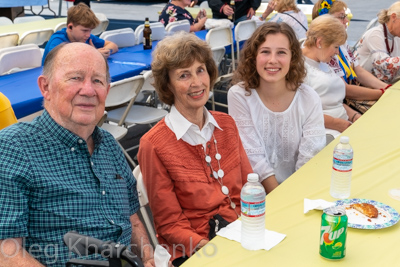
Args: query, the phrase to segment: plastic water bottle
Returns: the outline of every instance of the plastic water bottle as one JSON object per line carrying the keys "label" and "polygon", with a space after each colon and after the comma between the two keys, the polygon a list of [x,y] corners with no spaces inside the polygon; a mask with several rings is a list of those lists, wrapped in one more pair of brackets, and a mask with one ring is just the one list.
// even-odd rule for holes
{"label": "plastic water bottle", "polygon": [[335,198],[342,199],[349,198],[350,194],[351,182],[352,167],[353,161],[353,150],[349,142],[349,137],[345,136],[340,137],[340,142],[335,148],[333,154],[333,167],[332,171],[330,192],[331,196]]}
{"label": "plastic water bottle", "polygon": [[252,250],[256,250],[264,248],[265,238],[265,200],[266,194],[264,188],[260,182],[257,173],[249,173],[247,179],[247,183],[243,187],[241,191],[241,220],[242,224],[241,231],[241,244],[245,249]]}

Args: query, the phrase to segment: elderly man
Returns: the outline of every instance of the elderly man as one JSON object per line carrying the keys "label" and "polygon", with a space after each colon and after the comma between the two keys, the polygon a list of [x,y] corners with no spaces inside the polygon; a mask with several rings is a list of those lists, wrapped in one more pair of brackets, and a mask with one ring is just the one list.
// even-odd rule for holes
{"label": "elderly man", "polygon": [[95,47],[106,59],[109,55],[118,51],[118,46],[114,43],[110,41],[104,40],[96,36],[91,34],[91,31],[99,25],[99,21],[96,16],[93,12],[87,5],[83,3],[79,3],[79,4],[68,9],[67,18],[67,27],[53,34],[48,42],[47,42],[43,56],[42,65],[43,65],[46,57],[49,52],[57,46],[62,43],[67,42],[79,42],[86,43],[90,45]]}
{"label": "elderly man", "polygon": [[135,180],[122,152],[114,138],[110,134],[95,126],[103,115],[105,104],[105,100],[110,87],[107,61],[97,50],[90,46],[80,43],[61,44],[50,52],[45,62],[42,75],[38,78],[39,87],[43,95],[45,112],[31,123],[18,123],[0,131],[0,201],[2,205],[2,214],[0,218],[0,266],[64,266],[70,257],[77,257],[68,253],[68,249],[63,243],[63,235],[71,230],[103,240],[112,240],[122,244],[136,246],[146,266],[153,266],[152,249],[149,244],[146,232],[136,213],[139,206]]}

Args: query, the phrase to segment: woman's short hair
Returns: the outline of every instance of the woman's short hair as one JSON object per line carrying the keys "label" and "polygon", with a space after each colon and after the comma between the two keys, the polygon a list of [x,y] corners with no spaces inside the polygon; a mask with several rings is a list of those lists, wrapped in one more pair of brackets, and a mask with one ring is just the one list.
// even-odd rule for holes
{"label": "woman's short hair", "polygon": [[[330,7],[328,15],[329,14],[331,14],[342,11],[347,9],[347,4],[344,2],[339,0],[335,0]],[[321,5],[325,0],[318,0],[314,5],[312,12],[312,19],[314,19],[319,16],[320,16],[318,10],[321,9]]]}
{"label": "woman's short hair", "polygon": [[296,3],[295,0],[278,0],[277,3],[275,10],[280,13],[282,13],[286,11],[294,10],[296,13],[300,11],[300,9],[298,8]]}
{"label": "woman's short hair", "polygon": [[316,46],[316,42],[318,38],[322,38],[322,44],[325,46],[329,46],[333,44],[340,44],[340,45],[345,43],[347,39],[347,35],[346,30],[342,23],[338,19],[333,16],[328,14],[323,15],[319,16],[312,21],[306,34],[307,37],[303,45],[310,48]]}
{"label": "woman's short hair", "polygon": [[396,17],[400,17],[400,1],[398,1],[394,3],[387,9],[384,9],[379,12],[378,15],[378,22],[382,24],[389,22],[389,21],[391,14],[395,13],[396,15]]}
{"label": "woman's short hair", "polygon": [[97,27],[98,26],[100,22],[94,13],[87,5],[83,3],[80,3],[76,5],[69,8],[67,14],[67,25],[71,23],[75,26],[76,26],[80,25],[84,27],[93,29]]}
{"label": "woman's short hair", "polygon": [[212,88],[218,75],[218,71],[210,48],[206,42],[200,39],[193,34],[184,32],[178,32],[171,36],[168,36],[158,43],[156,48],[153,53],[153,61],[151,65],[154,79],[154,86],[161,101],[169,105],[174,104],[174,95],[170,88],[170,84],[169,71],[181,68],[185,68],[191,66],[196,60],[201,63],[205,64],[208,73],[210,77],[210,89]]}
{"label": "woman's short hair", "polygon": [[291,54],[291,60],[289,70],[285,77],[289,86],[296,90],[303,81],[306,75],[306,70],[304,64],[304,60],[300,46],[300,45],[293,30],[288,24],[284,23],[266,22],[259,27],[246,42],[241,54],[238,68],[233,77],[233,84],[243,82],[244,89],[250,93],[250,89],[258,88],[260,84],[260,76],[257,71],[256,66],[256,60],[259,48],[266,40],[267,35],[280,33],[288,37]]}

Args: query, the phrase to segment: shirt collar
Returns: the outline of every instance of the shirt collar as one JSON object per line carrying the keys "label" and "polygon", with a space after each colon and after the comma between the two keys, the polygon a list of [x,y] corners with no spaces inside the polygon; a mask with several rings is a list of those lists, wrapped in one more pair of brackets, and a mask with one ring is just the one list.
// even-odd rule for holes
{"label": "shirt collar", "polygon": [[[75,147],[78,145],[86,144],[86,141],[81,138],[67,129],[58,124],[50,115],[45,108],[42,115],[38,118],[38,122],[40,122],[43,126],[46,131],[69,147]],[[92,136],[96,149],[101,142],[102,142],[103,138],[103,133],[99,130],[97,125],[92,134]]]}
{"label": "shirt collar", "polygon": [[[189,130],[189,128],[193,125],[197,126],[189,121],[178,111],[174,105],[172,105],[170,110],[169,117],[173,130],[176,136],[177,140],[181,139],[184,134]],[[222,131],[221,127],[218,124],[215,119],[209,111],[204,107],[203,108],[203,113],[205,117],[205,122],[203,127],[207,127],[210,123],[216,127]]]}

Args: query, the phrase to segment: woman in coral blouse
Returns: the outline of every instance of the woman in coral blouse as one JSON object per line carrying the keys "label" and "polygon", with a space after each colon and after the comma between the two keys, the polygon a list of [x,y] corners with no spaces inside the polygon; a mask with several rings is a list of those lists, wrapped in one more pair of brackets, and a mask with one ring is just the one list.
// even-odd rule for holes
{"label": "woman in coral blouse", "polygon": [[[217,77],[217,68],[214,62],[210,48],[206,43],[192,34],[180,32],[159,42],[153,55],[152,72],[155,80],[154,84],[161,101],[172,106],[169,114],[141,138],[138,159],[143,174],[159,242],[170,251],[174,266],[179,266],[199,248],[203,247],[209,240],[215,227],[210,227],[218,214],[229,223],[236,220],[240,213],[240,191],[252,169],[242,145],[235,123],[228,114],[217,112],[209,112],[204,106],[208,100],[210,91]],[[219,217],[218,224],[224,223]]]}

